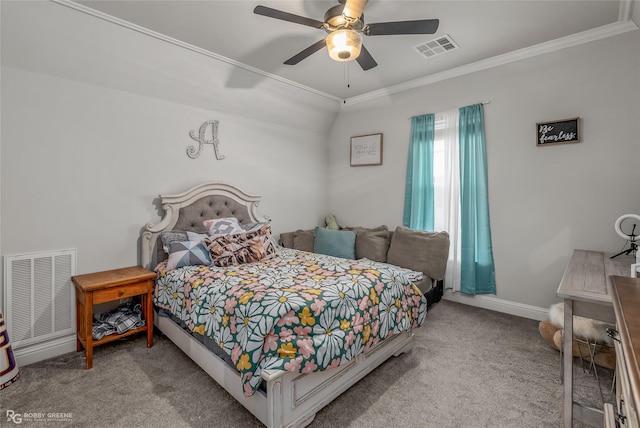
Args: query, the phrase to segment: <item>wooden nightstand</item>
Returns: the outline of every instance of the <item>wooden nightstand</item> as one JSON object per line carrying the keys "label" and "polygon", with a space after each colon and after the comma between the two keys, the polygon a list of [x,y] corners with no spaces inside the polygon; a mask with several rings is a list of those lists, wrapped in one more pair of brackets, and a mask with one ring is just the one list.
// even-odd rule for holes
{"label": "wooden nightstand", "polygon": [[[147,331],[147,347],[153,347],[153,318],[152,297],[154,281],[157,277],[156,273],[138,266],[129,267],[81,275],[72,277],[76,292],[77,338],[77,351],[81,351],[84,346],[86,357],[86,369],[92,368],[93,347],[134,334]],[[139,328],[133,329],[121,334],[115,333],[94,341],[92,336],[93,314],[93,305],[103,303],[115,301],[134,296],[141,296],[145,325]]]}

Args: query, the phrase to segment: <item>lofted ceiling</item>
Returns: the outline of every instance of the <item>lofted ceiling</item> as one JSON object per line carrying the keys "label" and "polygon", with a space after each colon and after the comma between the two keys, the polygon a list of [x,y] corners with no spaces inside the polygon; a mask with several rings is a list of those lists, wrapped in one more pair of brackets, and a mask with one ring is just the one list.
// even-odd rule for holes
{"label": "lofted ceiling", "polygon": [[[301,0],[276,1],[164,0],[79,0],[74,2],[82,7],[98,11],[100,16],[125,24],[130,23],[222,57],[232,63],[306,87],[336,99],[347,99],[465,66],[544,43],[609,26],[629,17],[627,0],[456,0],[430,1],[370,0],[364,12],[366,23],[438,18],[440,23],[437,33],[429,35],[364,36],[364,44],[379,65],[366,72],[354,61],[344,63],[331,60],[324,48],[294,66],[284,65],[284,61],[327,35],[323,30],[253,14],[253,10],[258,4],[322,21],[325,11],[339,2],[328,0],[305,1]],[[460,48],[425,59],[413,47],[448,34]]]}

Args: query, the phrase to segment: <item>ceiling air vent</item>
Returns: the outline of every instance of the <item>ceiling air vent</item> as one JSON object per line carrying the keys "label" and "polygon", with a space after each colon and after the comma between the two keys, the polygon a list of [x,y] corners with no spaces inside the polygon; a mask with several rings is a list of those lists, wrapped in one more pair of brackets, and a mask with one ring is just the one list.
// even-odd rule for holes
{"label": "ceiling air vent", "polygon": [[413,47],[422,57],[428,58],[448,52],[460,48],[447,33],[445,35],[429,41],[420,44]]}

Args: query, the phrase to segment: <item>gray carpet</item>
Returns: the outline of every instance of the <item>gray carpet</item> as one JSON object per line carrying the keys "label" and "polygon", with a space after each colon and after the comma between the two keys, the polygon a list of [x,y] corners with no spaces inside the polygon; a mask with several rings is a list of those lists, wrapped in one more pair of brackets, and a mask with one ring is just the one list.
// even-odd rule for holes
{"label": "gray carpet", "polygon": [[[562,386],[560,380],[560,355],[541,338],[535,321],[442,300],[431,310],[424,326],[415,331],[416,339],[413,351],[389,360],[319,412],[310,427],[519,427],[562,427]],[[85,371],[84,352],[73,353],[20,368],[21,380],[0,392],[0,426],[15,426],[4,417],[8,409],[20,414],[41,412],[71,413],[70,421],[25,421],[19,426],[36,427],[261,427],[260,423],[167,339],[158,333],[153,348],[147,349],[144,334],[94,349],[93,369]],[[576,380],[579,402],[602,408],[594,377],[577,368]],[[608,399],[612,375],[610,370],[600,369],[599,373]]]}

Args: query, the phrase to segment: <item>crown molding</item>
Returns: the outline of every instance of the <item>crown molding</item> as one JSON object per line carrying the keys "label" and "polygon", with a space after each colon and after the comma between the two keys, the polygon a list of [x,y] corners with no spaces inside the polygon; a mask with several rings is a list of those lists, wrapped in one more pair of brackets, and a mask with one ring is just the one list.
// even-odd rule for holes
{"label": "crown molding", "polygon": [[207,50],[151,30],[122,19],[117,18],[107,14],[77,3],[71,0],[49,0],[52,2],[64,6],[137,32],[194,52],[248,71],[297,88],[341,103],[343,99],[312,88],[253,67]]}
{"label": "crown molding", "polygon": [[[414,89],[449,79],[499,66],[524,59],[578,45],[614,36],[639,29],[637,25],[631,20],[625,20],[606,25],[543,43],[454,68],[444,71],[380,89],[346,99],[341,105],[341,109],[347,109],[353,105],[405,91]],[[627,16],[630,12],[630,7],[626,12]]]}
{"label": "crown molding", "polygon": [[401,92],[414,89],[449,79],[499,66],[539,55],[621,34],[638,29],[637,25],[630,19],[633,0],[621,0],[619,12],[619,18],[617,22],[511,52],[405,82],[345,99],[340,98],[315,89],[264,71],[215,53],[112,16],[77,3],[71,0],[50,0],[51,2],[71,8],[81,12],[183,48],[262,76],[332,100],[340,103],[341,109],[347,109],[352,106],[378,98],[386,97]]}

